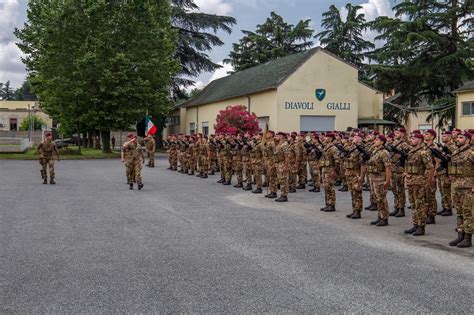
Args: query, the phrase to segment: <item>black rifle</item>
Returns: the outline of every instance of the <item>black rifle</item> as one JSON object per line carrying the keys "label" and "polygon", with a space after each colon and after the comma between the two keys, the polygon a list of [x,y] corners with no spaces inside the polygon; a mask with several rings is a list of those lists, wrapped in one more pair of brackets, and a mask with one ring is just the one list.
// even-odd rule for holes
{"label": "black rifle", "polygon": [[306,142],[303,142],[303,144],[308,154],[312,154],[317,159],[315,160],[320,160],[323,154],[321,150],[314,144]]}
{"label": "black rifle", "polygon": [[395,154],[399,154],[400,156],[399,165],[403,167],[405,166],[406,161],[408,158],[408,152],[404,151],[405,150],[400,150],[395,146],[389,144],[384,147],[389,151]]}
{"label": "black rifle", "polygon": [[370,153],[366,151],[366,150],[362,145],[358,144],[356,146],[357,150],[361,153],[362,158],[366,163],[370,158]]}
{"label": "black rifle", "polygon": [[349,156],[350,152],[345,149],[344,146],[338,143],[339,144],[335,144],[335,145],[340,152],[341,152],[342,156],[342,157],[347,158]]}
{"label": "black rifle", "polygon": [[[440,171],[445,170],[447,175],[448,169],[448,165],[451,160],[451,155],[443,152],[436,148],[430,148],[430,150],[433,156],[441,161],[440,164],[440,165],[437,169],[437,171]],[[450,153],[449,149],[448,150]]]}

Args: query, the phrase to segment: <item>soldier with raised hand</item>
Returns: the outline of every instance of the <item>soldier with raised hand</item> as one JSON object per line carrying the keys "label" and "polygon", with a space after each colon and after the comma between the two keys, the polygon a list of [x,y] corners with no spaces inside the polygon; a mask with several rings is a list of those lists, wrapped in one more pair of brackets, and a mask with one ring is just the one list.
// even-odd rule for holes
{"label": "soldier with raised hand", "polygon": [[54,160],[53,155],[56,154],[58,162],[60,159],[59,152],[56,146],[52,140],[52,135],[49,131],[45,136],[45,140],[39,144],[35,152],[35,156],[39,154],[39,162],[41,166],[41,176],[43,180],[43,184],[48,184],[48,178],[47,176],[48,172],[49,167],[50,183],[52,185],[56,184],[54,180],[55,176]]}
{"label": "soldier with raised hand", "polygon": [[401,217],[405,216],[406,193],[405,186],[405,179],[403,175],[406,160],[406,156],[401,155],[408,153],[410,149],[410,145],[407,143],[406,136],[406,129],[402,127],[396,129],[394,133],[394,137],[393,141],[389,145],[396,150],[391,150],[390,157],[392,165],[392,191],[394,195],[394,211],[390,213],[390,216]]}
{"label": "soldier with raised hand", "polygon": [[261,136],[258,134],[253,137],[251,143],[250,156],[253,173],[255,180],[256,185],[256,189],[251,192],[257,194],[262,194],[262,174],[263,152],[263,145],[261,142]]}
{"label": "soldier with raised hand", "polygon": [[370,158],[367,162],[367,171],[376,202],[378,211],[378,216],[377,220],[371,222],[371,224],[379,227],[388,225],[388,219],[389,215],[387,197],[387,191],[391,184],[391,164],[388,151],[386,150],[384,146],[387,140],[384,135],[378,135],[373,143],[373,149]]}
{"label": "soldier with raised hand", "polygon": [[326,206],[319,210],[327,212],[332,212],[336,211],[335,207],[336,201],[336,196],[334,187],[336,179],[336,173],[335,168],[337,163],[339,162],[338,151],[334,144],[335,134],[331,132],[325,134],[324,139],[324,148],[320,163],[321,168],[322,170],[323,184],[325,191],[325,200]]}
{"label": "soldier with raised hand", "polygon": [[298,171],[297,156],[297,150],[298,152],[296,140],[297,134],[296,132],[292,132],[288,137],[288,146],[287,150],[288,154],[288,180],[289,190],[288,188],[289,193],[296,193]]}
{"label": "soldier with raised hand", "polygon": [[[427,187],[426,194],[427,194],[426,198],[428,205],[428,215],[427,219],[426,224],[435,224],[435,217],[437,214],[437,208],[436,189],[437,191],[436,183],[436,179],[433,185]],[[438,150],[438,148],[434,141],[437,135],[436,131],[432,129],[427,129],[424,134],[424,143],[429,150],[431,156],[435,165],[435,170],[439,168],[440,163],[439,159],[435,158],[431,150]],[[435,174],[436,177],[436,171]]]}
{"label": "soldier with raised hand", "polygon": [[287,135],[283,132],[279,132],[274,139],[274,145],[275,143],[274,152],[274,163],[276,168],[277,178],[277,183],[280,187],[281,194],[279,198],[274,201],[279,202],[287,202],[288,200],[288,143],[286,140]]}
{"label": "soldier with raised hand", "polygon": [[266,172],[266,177],[268,185],[270,191],[265,197],[270,199],[277,198],[277,174],[276,167],[273,160],[275,146],[273,141],[274,135],[274,131],[268,131],[266,135],[263,154]]}
{"label": "soldier with raised hand", "polygon": [[121,150],[121,161],[125,163],[127,180],[130,190],[134,189],[133,188],[133,183],[137,183],[139,191],[143,188],[141,173],[142,165],[144,162],[143,150],[139,143],[138,144],[137,137],[133,134],[129,134],[127,142],[124,143]]}
{"label": "soldier with raised hand", "polygon": [[346,215],[347,218],[356,219],[360,219],[363,205],[362,192],[362,184],[364,180],[365,168],[365,162],[360,151],[356,147],[362,143],[364,136],[362,133],[355,133],[352,135],[351,144],[347,148],[349,153],[343,162],[348,188],[352,199],[352,213]]}
{"label": "soldier with raised hand", "polygon": [[[452,216],[452,209],[451,186],[451,181],[446,167],[442,167],[437,169],[437,173],[438,185],[440,190],[441,198],[442,209],[437,213],[442,216]],[[452,140],[452,131],[443,131],[441,138],[442,143],[440,149],[442,151],[451,155],[457,148],[456,142]]]}
{"label": "soldier with raised hand", "polygon": [[458,237],[449,243],[450,246],[456,246],[461,248],[472,247],[472,235],[474,232],[474,221],[473,223],[474,210],[474,149],[470,142],[472,141],[473,135],[466,131],[459,134],[456,140],[458,147],[453,153],[451,157],[451,161],[448,166],[448,170],[451,181],[452,189],[452,199],[457,212],[457,227]]}
{"label": "soldier with raised hand", "polygon": [[146,151],[147,152],[148,162],[147,166],[149,167],[153,167],[154,169],[154,158],[156,150],[156,143],[154,138],[150,135],[149,135],[144,138]]}
{"label": "soldier with raised hand", "polygon": [[411,138],[412,147],[408,154],[408,158],[405,164],[405,170],[404,174],[407,187],[410,198],[413,202],[412,206],[413,210],[412,223],[413,221],[413,227],[404,231],[407,234],[411,234],[415,236],[425,235],[425,228],[428,210],[428,205],[426,199],[426,190],[434,185],[435,181],[434,173],[435,175],[434,163],[431,155],[427,148],[423,144],[423,135],[420,133],[412,133]]}

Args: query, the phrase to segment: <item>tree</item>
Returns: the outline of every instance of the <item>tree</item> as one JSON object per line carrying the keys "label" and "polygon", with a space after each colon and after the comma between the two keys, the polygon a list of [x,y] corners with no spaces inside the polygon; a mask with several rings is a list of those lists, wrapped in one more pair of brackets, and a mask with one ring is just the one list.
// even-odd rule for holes
{"label": "tree", "polygon": [[33,101],[37,100],[37,98],[35,94],[34,94],[32,90],[31,85],[28,79],[26,79],[22,84],[22,86],[15,91],[14,94],[14,99],[18,101]]}
{"label": "tree", "polygon": [[0,100],[13,100],[14,98],[14,90],[11,88],[10,81],[7,81],[5,84],[1,83],[0,84]]}
{"label": "tree", "polygon": [[403,106],[416,107],[423,103],[434,105],[441,99],[449,98],[455,99],[451,92],[459,87],[463,82],[474,78],[474,70],[472,57],[474,53],[474,42],[469,38],[473,30],[473,20],[474,2],[458,0],[413,0],[402,2],[394,7],[396,18],[380,17],[371,23],[371,28],[381,34],[375,38],[386,42],[383,46],[374,50],[368,55],[377,63],[370,68],[376,79],[376,86],[385,92],[395,91],[398,96],[393,102]]}
{"label": "tree", "polygon": [[105,153],[110,151],[110,130],[130,126],[143,117],[147,111],[152,114],[165,112],[172,106],[169,92],[172,79],[178,69],[178,64],[174,59],[176,33],[171,26],[171,9],[168,0],[160,0],[149,2],[127,1],[100,1],[88,2],[76,1],[46,2],[39,0],[31,0],[28,9],[28,20],[22,30],[16,30],[15,34],[20,40],[19,47],[26,55],[24,61],[27,66],[31,83],[39,97],[43,110],[60,123],[62,131],[69,133],[86,132],[91,136],[98,132],[101,136]]}
{"label": "tree", "polygon": [[220,31],[230,34],[232,30],[231,28],[237,21],[232,17],[195,12],[199,8],[194,2],[194,0],[172,0],[172,24],[178,33],[178,38],[176,50],[176,57],[180,62],[181,68],[177,75],[173,81],[173,94],[175,99],[183,98],[184,89],[196,83],[191,79],[199,76],[202,72],[212,72],[222,67],[211,60],[207,53],[211,51],[214,46],[221,46],[225,43],[215,34]]}
{"label": "tree", "polygon": [[256,115],[247,111],[245,106],[241,105],[235,105],[233,106],[228,106],[225,110],[221,110],[218,115],[216,119],[216,123],[214,126],[215,132],[218,134],[227,134],[225,133],[240,134],[247,133],[254,134],[259,131],[258,119]]}
{"label": "tree", "polygon": [[319,39],[323,47],[347,61],[352,63],[364,71],[359,72],[360,76],[364,77],[366,73],[364,61],[365,53],[375,47],[373,43],[364,39],[363,33],[368,27],[364,14],[358,13],[362,6],[347,3],[345,7],[347,11],[347,17],[345,21],[341,18],[341,13],[335,5],[331,5],[328,12],[323,13],[322,26],[325,29],[314,37]]}
{"label": "tree", "polygon": [[302,20],[295,26],[284,21],[282,17],[272,11],[270,16],[263,24],[258,25],[255,32],[244,30],[242,31],[245,36],[239,40],[239,43],[234,43],[233,48],[225,62],[230,63],[234,67],[235,71],[239,71],[282,57],[303,51],[311,47],[314,43],[310,40],[313,35],[313,31],[309,27],[310,20]]}
{"label": "tree", "polygon": [[33,122],[35,132],[41,130],[42,125],[45,125],[45,123],[40,117],[36,115],[33,115],[23,120],[20,126],[20,131],[26,131],[30,130],[30,122]]}

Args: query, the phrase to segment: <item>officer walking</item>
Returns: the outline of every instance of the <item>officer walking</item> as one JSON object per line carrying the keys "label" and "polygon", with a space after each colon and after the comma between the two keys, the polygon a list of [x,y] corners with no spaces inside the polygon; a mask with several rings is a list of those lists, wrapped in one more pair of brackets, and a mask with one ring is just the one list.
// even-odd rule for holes
{"label": "officer walking", "polygon": [[52,134],[48,132],[44,141],[40,143],[35,152],[35,156],[39,154],[39,162],[41,166],[41,175],[43,180],[43,184],[48,184],[47,177],[47,171],[49,167],[50,180],[50,184],[53,185],[55,184],[54,177],[55,179],[55,172],[53,154],[56,154],[58,162],[60,159],[59,152],[56,146],[52,141]]}

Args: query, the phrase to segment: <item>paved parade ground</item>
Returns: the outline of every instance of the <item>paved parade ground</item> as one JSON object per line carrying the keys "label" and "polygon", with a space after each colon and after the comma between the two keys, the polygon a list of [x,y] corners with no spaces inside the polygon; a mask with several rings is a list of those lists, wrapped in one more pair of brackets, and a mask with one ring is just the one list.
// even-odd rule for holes
{"label": "paved parade ground", "polygon": [[345,219],[350,203],[350,194],[337,192],[337,213],[325,213],[318,210],[324,205],[324,194],[299,190],[297,194],[289,194],[289,203],[277,203],[264,197],[216,183],[218,176],[202,179],[166,170],[167,161],[160,156],[155,169],[144,168],[143,177],[145,186],[142,191],[128,190],[122,164],[117,160],[77,161],[61,161],[56,164],[57,185],[42,185],[38,163],[34,161],[0,161],[0,313],[141,312],[257,313],[266,312],[416,312],[471,313],[474,305],[474,249],[450,248],[446,243],[455,237],[455,217],[438,217],[436,226],[427,226],[427,235],[417,238],[403,234],[403,230],[411,226],[409,218],[396,219],[390,218],[388,227],[373,227],[368,223],[376,217],[376,212],[363,211],[363,220]]}

